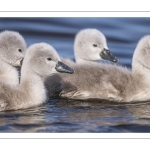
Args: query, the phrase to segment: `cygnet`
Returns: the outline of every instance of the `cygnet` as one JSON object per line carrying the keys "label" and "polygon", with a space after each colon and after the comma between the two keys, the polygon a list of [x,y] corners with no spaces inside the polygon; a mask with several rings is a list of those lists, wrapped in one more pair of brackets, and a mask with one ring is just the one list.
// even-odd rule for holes
{"label": "cygnet", "polygon": [[[79,69],[81,64],[81,69],[82,69],[82,65],[93,65],[97,64],[97,63],[93,61],[105,59],[116,63],[120,62],[119,61],[119,59],[114,56],[109,50],[107,45],[106,38],[103,33],[96,29],[92,29],[88,28],[90,29],[84,29],[79,32],[76,36],[74,44],[74,51],[76,63],[73,61],[69,59],[62,58],[62,61],[65,63],[69,64],[73,69],[76,68],[77,65]],[[50,79],[51,77],[44,77],[43,79],[45,82],[46,78],[50,78],[48,79],[50,83],[49,84],[47,80],[46,83],[46,87],[47,85],[49,90],[50,89],[54,86],[55,86],[55,82],[57,82],[56,84],[58,83],[60,78],[59,78],[56,73],[54,76],[53,74],[52,78],[55,78],[55,81],[54,79]],[[99,62],[98,65],[100,64]],[[54,90],[56,93],[55,89]]]}
{"label": "cygnet", "polygon": [[15,85],[19,84],[19,77],[18,73],[17,68],[14,67],[16,66],[20,66],[21,64],[21,62],[25,55],[26,47],[26,43],[24,39],[18,32],[12,31],[4,31],[0,33],[0,82],[3,82],[11,85]]}
{"label": "cygnet", "polygon": [[62,59],[62,61],[67,63],[67,62],[72,65],[81,64],[89,63],[98,60],[102,60],[102,59],[111,61],[117,63],[119,62],[119,59],[114,56],[110,51],[108,48],[106,38],[104,34],[98,30],[97,29],[93,29],[87,28],[89,29],[84,29],[82,30],[78,33],[77,34],[75,38],[74,45],[74,51],[75,59],[76,63],[69,59]]}
{"label": "cygnet", "polygon": [[[138,44],[133,55],[132,66],[132,71],[124,67],[110,64],[101,64],[76,66],[74,69],[75,73],[71,75],[67,75],[63,74],[61,75],[57,75],[57,82],[52,80],[56,78],[56,76],[48,77],[45,82],[47,88],[49,92],[49,96],[59,96],[60,98],[75,99],[87,100],[88,99],[102,99],[110,101],[119,102],[139,102],[146,101],[150,100],[150,43],[150,35],[142,37]],[[50,84],[50,81],[53,81],[53,84]]]}
{"label": "cygnet", "polygon": [[68,73],[74,73],[73,69],[69,68],[68,66],[61,62],[60,58],[56,51],[51,45],[44,43],[38,43],[30,46],[27,51],[25,56],[21,70],[21,77],[20,84],[15,86],[7,85],[9,84],[0,83],[0,111],[12,110],[23,109],[31,107],[37,106],[45,102],[46,102],[47,98],[46,96],[46,92],[42,79],[43,76],[47,76],[57,72]]}

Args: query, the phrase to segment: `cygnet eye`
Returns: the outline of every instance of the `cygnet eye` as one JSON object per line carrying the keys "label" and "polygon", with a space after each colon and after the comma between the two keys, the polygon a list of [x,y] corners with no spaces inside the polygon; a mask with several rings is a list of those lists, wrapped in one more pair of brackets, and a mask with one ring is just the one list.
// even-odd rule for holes
{"label": "cygnet eye", "polygon": [[49,61],[53,60],[49,57],[49,58],[46,59]]}
{"label": "cygnet eye", "polygon": [[22,52],[22,50],[20,49],[17,50],[20,52]]}
{"label": "cygnet eye", "polygon": [[97,44],[93,44],[94,47],[97,47]]}

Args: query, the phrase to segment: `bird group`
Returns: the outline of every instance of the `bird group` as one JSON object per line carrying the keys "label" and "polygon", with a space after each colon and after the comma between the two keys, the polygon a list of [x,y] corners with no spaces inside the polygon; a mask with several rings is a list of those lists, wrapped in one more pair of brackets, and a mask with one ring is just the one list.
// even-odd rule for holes
{"label": "bird group", "polygon": [[[68,58],[64,58],[60,57],[56,50],[49,44],[43,42],[39,43],[35,43],[28,47],[22,35],[15,31],[2,31],[0,34],[0,111],[23,109],[40,105],[46,102],[50,98],[58,98],[74,100],[78,99],[79,100],[102,100],[111,101],[119,103],[125,103],[146,101],[150,100],[150,36],[148,35],[141,38],[138,43],[134,52],[132,62],[132,69],[128,69],[118,64],[119,60],[108,48],[106,38],[103,33],[96,29],[92,29],[83,29],[76,34],[74,44],[74,48],[75,62]],[[96,61],[104,59],[115,63],[102,63]],[[21,66],[21,68],[18,72],[16,66]]]}

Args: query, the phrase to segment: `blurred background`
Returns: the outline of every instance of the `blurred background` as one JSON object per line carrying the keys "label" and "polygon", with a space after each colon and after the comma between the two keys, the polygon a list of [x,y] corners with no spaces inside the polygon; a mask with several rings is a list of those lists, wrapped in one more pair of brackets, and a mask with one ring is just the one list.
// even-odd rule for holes
{"label": "blurred background", "polygon": [[[106,103],[102,101],[75,101],[59,99],[52,99],[47,103],[37,107],[23,110],[0,112],[0,132],[22,132],[20,133],[29,132],[79,132],[77,133],[84,132],[150,132],[150,102],[146,102],[134,104],[118,104]],[[74,59],[73,47],[75,35],[81,30],[87,28],[95,28],[99,30],[106,36],[109,48],[114,55],[120,59],[120,64],[131,68],[132,56],[135,48],[137,44],[141,37],[145,35],[150,34],[150,18],[102,18],[88,18],[90,17],[82,18],[68,18],[53,18],[20,18],[16,18],[0,18],[0,31],[7,30],[12,30],[17,31],[22,34],[26,41],[28,46],[34,43],[41,42],[46,42],[52,45],[58,52],[61,56],[69,58]]]}
{"label": "blurred background", "polygon": [[70,58],[74,59],[73,47],[75,35],[81,30],[85,28],[95,28],[99,30],[106,36],[108,44],[109,49],[120,59],[120,64],[129,67],[131,66],[131,62],[133,53],[137,43],[141,37],[147,34],[150,34],[150,18],[117,18],[119,17],[113,18],[114,17],[108,18],[104,17],[96,18],[95,17],[91,18],[87,17],[83,18],[74,18],[76,17],[70,18],[69,17],[63,18],[64,17],[58,18],[37,18],[39,17],[33,18],[20,18],[0,18],[0,31],[5,30],[14,30],[20,32],[23,36],[27,42],[28,46],[34,43],[39,42],[46,42],[50,44],[58,51],[61,56]]}

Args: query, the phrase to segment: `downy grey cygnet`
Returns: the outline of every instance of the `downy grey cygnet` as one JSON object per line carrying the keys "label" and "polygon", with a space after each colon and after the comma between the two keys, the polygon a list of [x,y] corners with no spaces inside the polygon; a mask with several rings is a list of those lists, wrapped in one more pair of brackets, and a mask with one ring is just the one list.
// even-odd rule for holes
{"label": "downy grey cygnet", "polygon": [[4,31],[0,33],[0,82],[3,82],[7,84],[14,85],[18,85],[19,83],[19,75],[16,67],[14,66],[20,66],[21,64],[21,62],[25,55],[26,49],[27,48],[26,43],[24,39],[18,32],[12,31]]}
{"label": "downy grey cygnet", "polygon": [[89,63],[93,62],[97,60],[108,60],[117,63],[119,62],[119,59],[114,56],[110,51],[108,48],[106,39],[105,35],[101,32],[99,30],[95,29],[87,28],[89,29],[84,29],[77,33],[76,38],[75,36],[74,47],[74,51],[75,59],[76,63],[69,59],[62,59],[63,62],[68,63],[72,66],[79,64],[82,64]]}
{"label": "downy grey cygnet", "polygon": [[[138,43],[133,55],[132,64],[132,71],[124,67],[110,64],[101,64],[76,66],[74,69],[75,73],[69,76],[64,74],[60,75],[57,75],[57,82],[54,82],[52,78],[56,79],[56,76],[48,77],[45,81],[46,86],[49,92],[49,96],[59,96],[60,98],[75,99],[82,99],[80,100],[89,99],[104,99],[109,101],[120,102],[138,102],[150,100],[150,43],[150,35],[142,37]],[[53,81],[53,84],[50,84],[50,81]]]}
{"label": "downy grey cygnet", "polygon": [[[77,67],[82,69],[82,65],[94,65],[93,68],[95,68],[98,63],[99,66],[100,63],[95,62],[96,60],[100,60],[104,59],[117,63],[119,62],[119,59],[114,56],[109,50],[107,45],[106,38],[103,33],[96,29],[92,29],[88,28],[88,29],[81,30],[76,36],[74,44],[74,51],[76,62],[76,63],[69,59],[66,59],[62,58],[62,61],[70,65],[73,69]],[[51,91],[50,93],[56,94],[57,92],[55,91],[55,83],[58,87],[57,82],[58,84],[60,79],[59,75],[55,74],[55,75],[48,77],[45,77],[43,79],[45,82],[46,87],[48,87],[48,90]],[[74,76],[76,76],[77,73],[75,72]],[[54,90],[53,93],[51,89],[53,89]],[[66,85],[70,87],[68,84]],[[49,79],[47,80],[46,78],[47,78]],[[70,76],[69,74],[68,76]],[[52,79],[50,78],[52,77]],[[48,83],[49,82],[51,83]]]}
{"label": "downy grey cygnet", "polygon": [[61,61],[59,56],[56,51],[51,45],[44,43],[37,43],[39,44],[34,44],[29,47],[26,53],[21,70],[21,77],[20,84],[15,86],[13,86],[6,84],[0,82],[0,111],[12,110],[23,109],[31,107],[37,106],[45,102],[46,102],[47,98],[46,96],[46,92],[42,78],[44,76],[50,75],[57,72],[68,73],[72,73],[75,71],[63,63]]}

